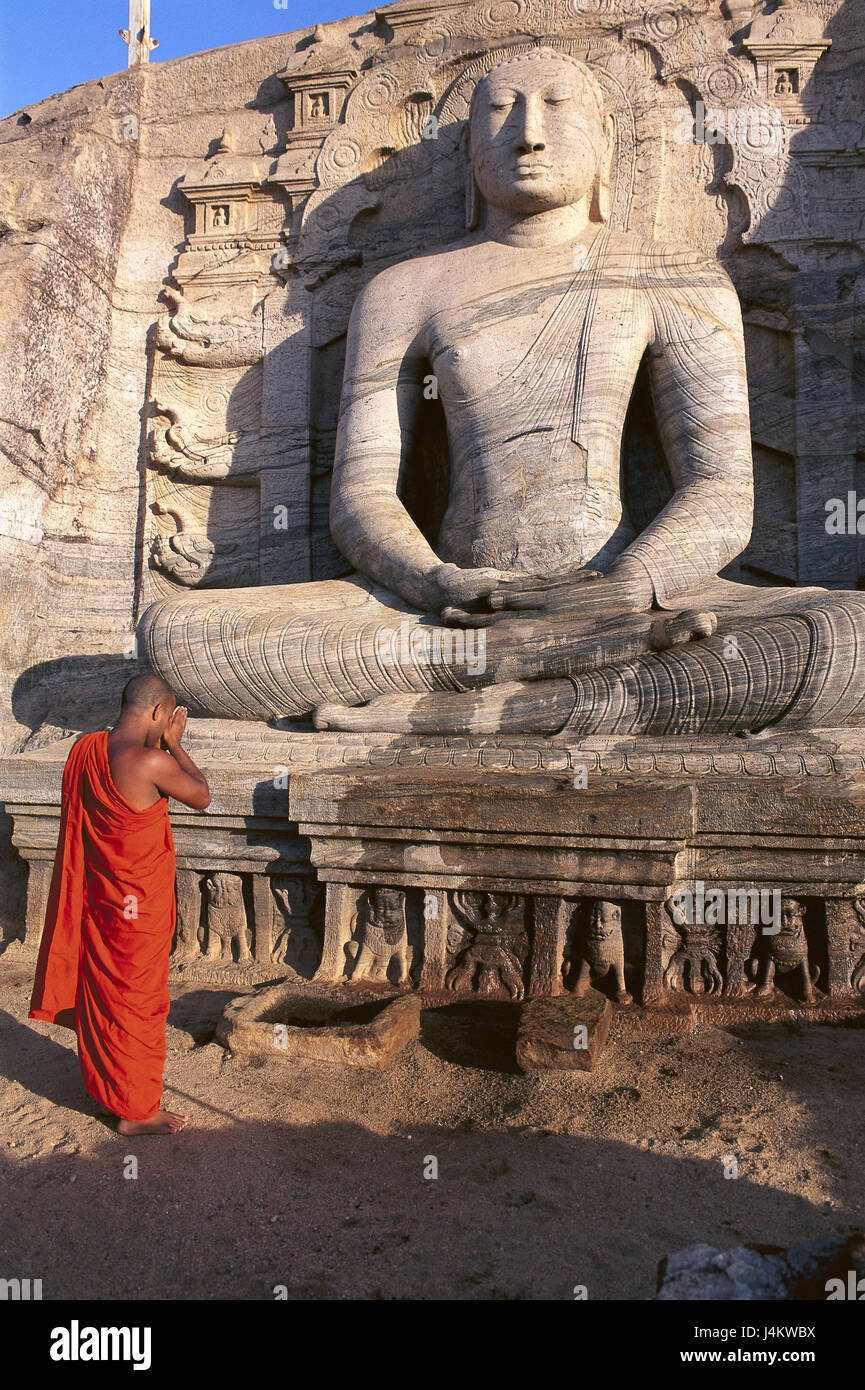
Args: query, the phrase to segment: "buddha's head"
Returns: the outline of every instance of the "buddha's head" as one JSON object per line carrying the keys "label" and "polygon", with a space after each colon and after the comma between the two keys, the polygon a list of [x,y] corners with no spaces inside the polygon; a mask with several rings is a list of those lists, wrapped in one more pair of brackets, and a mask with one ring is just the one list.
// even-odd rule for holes
{"label": "buddha's head", "polygon": [[588,197],[590,219],[602,222],[608,214],[605,199],[613,123],[605,117],[602,91],[588,67],[563,52],[540,48],[498,64],[479,81],[472,96],[466,139],[470,167],[468,224],[475,227],[479,221],[478,192],[491,204],[523,216],[576,204]]}

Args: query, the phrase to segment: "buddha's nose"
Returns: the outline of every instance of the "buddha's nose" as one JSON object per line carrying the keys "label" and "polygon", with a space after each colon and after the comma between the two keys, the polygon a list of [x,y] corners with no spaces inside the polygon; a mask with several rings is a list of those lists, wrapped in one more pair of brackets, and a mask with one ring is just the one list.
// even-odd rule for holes
{"label": "buddha's nose", "polygon": [[531,153],[540,152],[545,149],[545,142],[533,132],[525,132],[517,143],[517,151],[520,153]]}
{"label": "buddha's nose", "polygon": [[519,154],[540,152],[545,149],[545,143],[539,111],[533,101],[526,101],[523,111],[522,127],[517,138],[516,147]]}

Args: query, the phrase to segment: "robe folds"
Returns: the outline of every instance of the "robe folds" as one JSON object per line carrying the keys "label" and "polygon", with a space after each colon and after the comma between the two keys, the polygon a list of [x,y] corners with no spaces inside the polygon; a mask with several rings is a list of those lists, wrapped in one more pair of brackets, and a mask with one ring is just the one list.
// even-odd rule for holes
{"label": "robe folds", "polygon": [[135,810],[118,792],[109,773],[107,730],[79,737],[71,750],[64,769],[60,831],[29,1016],[76,1029],[80,1067],[86,1090],[110,1112],[129,1121],[143,1121],[159,1109],[166,1049],[165,1023],[169,1008],[168,982],[169,956],[175,925],[175,851],[165,797],[144,811]]}

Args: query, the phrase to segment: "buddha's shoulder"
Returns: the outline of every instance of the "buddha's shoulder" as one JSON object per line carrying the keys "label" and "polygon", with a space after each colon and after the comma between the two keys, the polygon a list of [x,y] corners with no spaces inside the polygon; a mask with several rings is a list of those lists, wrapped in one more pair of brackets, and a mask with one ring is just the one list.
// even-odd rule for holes
{"label": "buddha's shoulder", "polygon": [[396,331],[416,330],[446,303],[462,298],[475,283],[484,266],[476,248],[468,240],[464,243],[453,243],[420,255],[398,261],[380,270],[368,281],[355,302],[353,316],[357,322],[365,318],[384,320]]}
{"label": "buddha's shoulder", "polygon": [[[381,270],[369,280],[362,294],[364,303],[376,307],[386,302],[392,312],[403,305],[414,318],[430,303],[439,304],[445,286],[455,293],[477,283],[477,276],[485,270],[489,253],[488,248],[476,235],[420,255],[400,260]],[[650,293],[693,285],[702,288],[730,286],[728,274],[714,257],[680,244],[651,239],[631,232],[605,228],[602,255],[607,272],[620,276]]]}
{"label": "buddha's shoulder", "polygon": [[378,322],[396,331],[414,331],[428,315],[427,303],[440,272],[440,254],[431,253],[398,261],[378,271],[366,283],[357,296],[352,311],[352,320],[357,325],[363,322]]}
{"label": "buddha's shoulder", "polygon": [[404,290],[414,292],[427,285],[435,284],[444,270],[449,270],[464,261],[469,244],[455,243],[417,256],[402,259],[378,271],[367,283],[365,291],[372,296],[391,295]]}
{"label": "buddha's shoulder", "polygon": [[726,271],[716,257],[686,245],[644,237],[632,232],[611,230],[607,234],[605,257],[607,265],[638,277],[642,287],[648,291],[660,291],[690,285],[710,287],[730,286],[731,282]]}

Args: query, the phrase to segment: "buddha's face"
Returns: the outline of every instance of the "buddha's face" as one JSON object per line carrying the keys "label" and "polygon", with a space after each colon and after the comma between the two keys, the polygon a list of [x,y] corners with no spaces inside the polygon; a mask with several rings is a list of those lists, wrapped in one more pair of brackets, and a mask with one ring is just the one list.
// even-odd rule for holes
{"label": "buddha's face", "polygon": [[479,85],[471,112],[470,142],[472,166],[477,186],[490,204],[525,215],[578,203],[592,188],[605,147],[603,116],[579,69],[570,62],[553,58],[518,60],[492,70]]}

